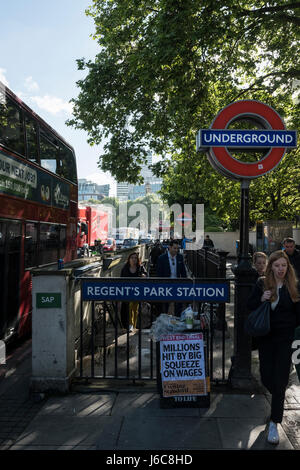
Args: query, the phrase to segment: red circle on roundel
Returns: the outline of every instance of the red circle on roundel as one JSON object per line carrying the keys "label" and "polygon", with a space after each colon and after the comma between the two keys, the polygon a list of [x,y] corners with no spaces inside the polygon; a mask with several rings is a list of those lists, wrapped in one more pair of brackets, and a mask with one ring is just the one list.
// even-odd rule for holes
{"label": "red circle on roundel", "polygon": [[[265,121],[271,130],[285,130],[285,125],[278,113],[274,109],[267,105],[258,101],[250,100],[242,100],[233,103],[222,109],[215,119],[212,124],[211,129],[226,129],[231,121],[235,120],[240,116],[246,116],[251,117]],[[236,176],[250,178],[254,178],[262,175],[268,172],[277,166],[285,153],[286,148],[272,148],[270,152],[260,161],[252,163],[247,163],[241,162],[231,156],[226,147],[212,147],[211,149],[213,156],[226,171]]]}

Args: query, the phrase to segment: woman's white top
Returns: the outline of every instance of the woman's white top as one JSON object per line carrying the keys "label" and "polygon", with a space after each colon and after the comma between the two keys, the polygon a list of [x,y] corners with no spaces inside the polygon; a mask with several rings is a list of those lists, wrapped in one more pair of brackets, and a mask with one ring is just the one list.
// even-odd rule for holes
{"label": "woman's white top", "polygon": [[282,286],[283,284],[279,285],[277,285],[277,297],[275,301],[271,303],[271,309],[274,310],[275,310],[276,307],[279,301],[279,290]]}

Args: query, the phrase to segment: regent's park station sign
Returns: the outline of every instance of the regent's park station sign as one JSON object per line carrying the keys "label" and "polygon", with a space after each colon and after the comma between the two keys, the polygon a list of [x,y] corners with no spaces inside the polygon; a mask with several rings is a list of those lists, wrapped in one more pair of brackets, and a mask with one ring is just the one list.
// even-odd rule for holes
{"label": "regent's park station sign", "polygon": [[[296,131],[287,131],[284,122],[280,116],[274,109],[267,105],[258,101],[252,100],[242,100],[230,104],[221,110],[212,123],[210,129],[202,129],[197,132],[197,150],[206,150],[209,161],[213,167],[221,174],[230,178],[239,180],[256,178],[265,174],[272,170],[279,164],[287,149],[295,148],[297,145],[297,135]],[[230,148],[235,151],[256,150],[260,151],[265,149],[266,153],[262,159],[257,162],[243,162],[233,157],[230,152]],[[252,130],[234,130],[228,129],[230,125],[237,121],[245,120],[245,119],[256,125],[260,129]]]}
{"label": "regent's park station sign", "polygon": [[108,300],[115,301],[119,300],[126,301],[169,301],[183,301],[224,302],[230,302],[230,290],[228,281],[220,280],[214,280],[204,281],[196,279],[173,279],[175,280],[157,278],[132,279],[121,278],[101,279],[82,280],[82,299],[85,301],[101,301]]}

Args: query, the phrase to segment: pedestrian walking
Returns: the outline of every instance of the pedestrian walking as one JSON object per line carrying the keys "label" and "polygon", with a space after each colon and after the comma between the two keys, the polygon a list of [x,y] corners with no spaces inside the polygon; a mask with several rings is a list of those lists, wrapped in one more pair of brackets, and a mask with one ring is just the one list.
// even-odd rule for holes
{"label": "pedestrian walking", "polygon": [[283,248],[289,258],[289,260],[293,266],[297,276],[299,280],[300,278],[300,251],[296,248],[296,244],[294,239],[290,237],[288,237],[283,240]]}
{"label": "pedestrian walking", "polygon": [[282,422],[284,406],[285,392],[288,383],[290,371],[293,339],[296,326],[300,324],[300,299],[296,275],[287,255],[284,251],[279,250],[272,253],[269,258],[265,276],[258,279],[248,300],[247,307],[252,311],[259,307],[263,301],[271,301],[270,324],[270,331],[267,335],[257,338],[259,355],[261,380],[263,384],[272,395],[270,420],[267,439],[269,443],[278,444],[279,438],[277,424]]}
{"label": "pedestrian walking", "polygon": [[[255,252],[252,259],[253,261],[253,266],[255,269],[257,273],[256,280],[260,277],[264,275],[266,270],[268,258],[266,254],[263,252]],[[252,336],[251,348],[253,351],[258,349],[258,342],[257,338],[253,337]]]}
{"label": "pedestrian walking", "polygon": [[255,252],[253,255],[253,267],[256,269],[257,273],[257,277],[263,276],[265,273],[265,272],[267,265],[268,259],[267,255],[263,252]]}
{"label": "pedestrian walking", "polygon": [[[130,332],[131,332],[136,328],[139,309],[139,302],[135,301],[129,302],[123,302],[118,304],[118,310],[120,313],[121,318],[121,322],[124,328],[128,327]],[[147,273],[140,260],[138,252],[134,252],[129,255],[126,263],[121,271],[121,277],[146,277]]]}
{"label": "pedestrian walking", "polygon": [[210,250],[214,249],[214,244],[212,240],[210,239],[209,235],[206,235],[205,239],[203,243],[203,247],[201,248],[206,248]]}
{"label": "pedestrian walking", "polygon": [[186,268],[185,267],[183,255],[179,253],[179,244],[177,240],[172,240],[169,245],[167,252],[159,256],[157,263],[157,277],[183,278],[182,277],[186,278],[187,276]]}
{"label": "pedestrian walking", "polygon": [[155,244],[151,250],[150,255],[151,264],[152,264],[155,269],[156,267],[157,261],[160,255],[163,254],[164,250],[162,245],[160,241],[158,239],[155,243]]}
{"label": "pedestrian walking", "polygon": [[[157,263],[157,267],[156,271],[157,277],[182,278],[186,278],[187,274],[183,255],[179,253],[179,244],[177,240],[171,240],[167,252],[159,256]],[[172,303],[162,305],[162,310],[166,310],[170,314],[175,314],[175,316],[180,316],[180,312],[182,308],[182,304],[177,303],[176,306],[173,301]]]}

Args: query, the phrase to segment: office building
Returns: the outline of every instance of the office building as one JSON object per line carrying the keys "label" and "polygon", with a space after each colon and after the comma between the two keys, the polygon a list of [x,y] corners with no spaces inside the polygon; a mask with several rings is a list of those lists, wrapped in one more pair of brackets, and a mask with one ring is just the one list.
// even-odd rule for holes
{"label": "office building", "polygon": [[90,199],[101,200],[105,197],[109,197],[110,186],[109,184],[101,185],[99,185],[93,182],[89,181],[85,179],[79,179],[78,182],[78,200],[81,201]]}
{"label": "office building", "polygon": [[119,182],[121,183],[117,183],[117,197],[119,200],[120,201],[127,201],[128,199],[128,186],[129,186],[127,182]]}
{"label": "office building", "polygon": [[138,198],[143,197],[151,193],[157,193],[161,189],[162,183],[162,179],[158,178],[154,175],[149,167],[152,163],[152,154],[149,152],[147,156],[147,163],[142,165],[141,171],[141,175],[144,179],[144,183],[140,185],[136,185],[125,183],[117,183],[117,197],[122,201],[130,200],[134,200]]}

